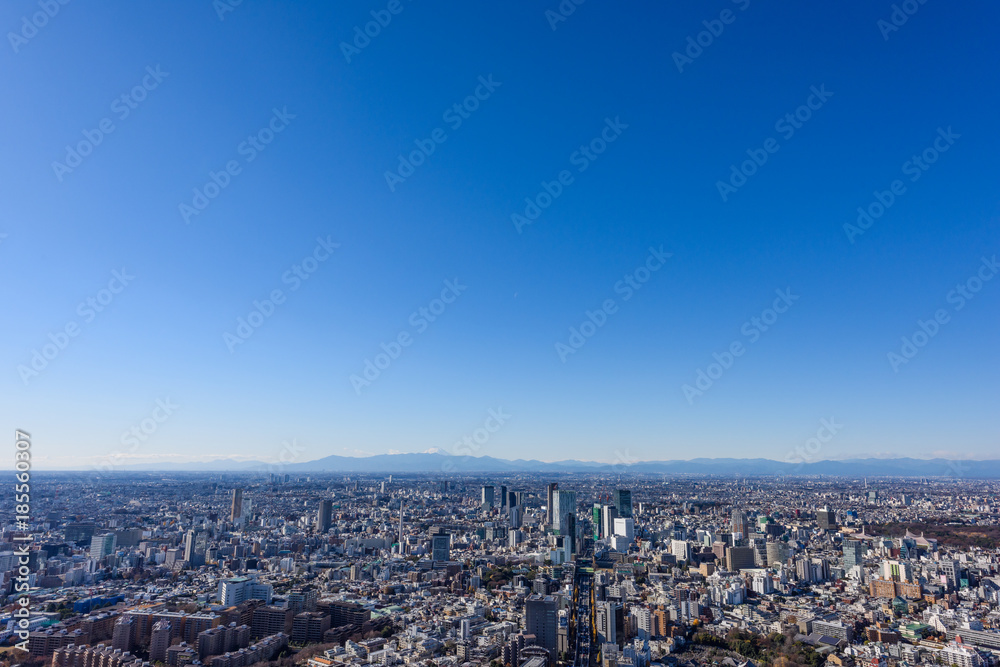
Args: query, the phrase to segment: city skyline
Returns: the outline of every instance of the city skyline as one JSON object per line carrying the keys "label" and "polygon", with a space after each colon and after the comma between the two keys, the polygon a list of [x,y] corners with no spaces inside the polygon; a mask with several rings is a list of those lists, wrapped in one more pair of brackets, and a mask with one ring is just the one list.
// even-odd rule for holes
{"label": "city skyline", "polygon": [[[7,583],[28,582],[29,620],[3,631],[34,665],[60,667],[100,660],[112,667],[200,664],[222,667],[296,665],[302,667],[469,664],[487,667],[695,667],[744,658],[803,667],[850,658],[869,664],[991,667],[1000,653],[1000,634],[992,622],[1000,596],[995,480],[814,478],[753,480],[696,475],[670,480],[588,473],[552,477],[544,474],[470,475],[449,479],[424,475],[344,475],[334,471],[278,472],[266,474],[122,474],[99,485],[78,473],[34,476],[34,517],[14,531],[4,527],[0,566]],[[26,564],[17,569],[17,545],[28,537]]]}
{"label": "city skyline", "polygon": [[807,446],[789,452],[784,460],[761,458],[695,458],[649,461],[631,459],[619,450],[616,459],[608,461],[516,459],[512,460],[486,456],[459,456],[437,451],[360,456],[328,456],[314,460],[259,460],[248,458],[208,458],[195,461],[154,461],[126,463],[117,459],[110,459],[101,464],[85,467],[67,466],[40,470],[54,472],[81,472],[101,479],[108,475],[148,472],[270,474],[333,473],[375,475],[390,473],[436,475],[444,478],[488,474],[613,474],[624,478],[661,477],[665,480],[675,477],[706,474],[752,478],[785,477],[794,478],[825,477],[874,478],[942,478],[957,481],[964,479],[1000,479],[1000,459],[965,459],[894,457],[850,457],[827,459],[810,456]]}

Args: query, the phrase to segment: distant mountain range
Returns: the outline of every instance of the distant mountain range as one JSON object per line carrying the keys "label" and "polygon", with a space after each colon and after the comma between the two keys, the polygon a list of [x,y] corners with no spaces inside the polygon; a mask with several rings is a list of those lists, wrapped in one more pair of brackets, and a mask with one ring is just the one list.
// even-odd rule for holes
{"label": "distant mountain range", "polygon": [[329,456],[313,461],[282,464],[224,459],[202,463],[157,463],[120,466],[121,471],[132,471],[306,473],[429,474],[474,473],[549,473],[680,474],[739,476],[814,475],[849,476],[892,476],[948,478],[1000,479],[1000,459],[983,461],[909,458],[824,460],[807,463],[791,463],[766,459],[700,458],[689,460],[648,461],[616,464],[571,460],[548,462],[533,460],[507,460],[490,457],[455,456],[439,453],[408,453],[361,457]]}

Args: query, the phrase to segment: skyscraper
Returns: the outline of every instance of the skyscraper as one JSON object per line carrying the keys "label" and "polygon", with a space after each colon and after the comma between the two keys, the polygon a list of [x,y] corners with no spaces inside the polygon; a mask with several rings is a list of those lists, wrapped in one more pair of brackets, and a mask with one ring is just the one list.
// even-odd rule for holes
{"label": "skyscraper", "polygon": [[726,567],[731,572],[738,572],[743,569],[750,569],[755,567],[755,552],[753,548],[749,547],[731,547],[726,550]]}
{"label": "skyscraper", "polygon": [[613,494],[613,499],[614,505],[619,517],[628,518],[632,518],[632,504],[631,491],[627,489],[616,489]]}
{"label": "skyscraper", "polygon": [[91,539],[90,554],[92,558],[100,559],[110,554],[114,553],[116,544],[116,537],[114,533],[107,533],[100,535],[96,535]]}
{"label": "skyscraper", "polygon": [[187,561],[190,567],[195,568],[205,565],[207,548],[207,533],[201,530],[192,529],[187,531],[185,537],[184,560]]}
{"label": "skyscraper", "polygon": [[854,567],[863,563],[863,557],[864,545],[861,541],[855,540],[845,540],[843,543],[843,559],[844,569],[849,572]]}
{"label": "skyscraper", "polygon": [[779,541],[767,542],[766,548],[767,566],[770,567],[776,564],[785,563],[789,556],[789,547],[785,542]]}
{"label": "skyscraper", "polygon": [[618,517],[616,507],[609,505],[605,505],[602,509],[601,524],[602,536],[609,539],[614,533],[614,520]]}
{"label": "skyscraper", "polygon": [[149,652],[149,657],[151,662],[165,662],[167,649],[170,645],[171,637],[171,623],[166,620],[155,621],[153,626]]}
{"label": "skyscraper", "polygon": [[525,602],[525,629],[527,633],[535,635],[537,644],[548,650],[554,660],[557,647],[558,602],[554,596],[530,595]]}
{"label": "skyscraper", "polygon": [[556,534],[563,535],[576,536],[570,531],[569,520],[570,516],[575,519],[576,513],[576,492],[567,490],[555,490],[553,493],[553,529]]}
{"label": "skyscraper", "polygon": [[822,510],[817,511],[817,522],[820,529],[825,530],[831,530],[837,527],[836,513],[825,506]]}
{"label": "skyscraper", "polygon": [[231,517],[231,521],[235,523],[242,517],[243,495],[242,489],[233,489],[232,494]]}
{"label": "skyscraper", "polygon": [[748,533],[748,522],[746,514],[742,511],[737,509],[732,510],[731,523],[731,529],[735,539],[741,539],[746,537]]}
{"label": "skyscraper", "polygon": [[482,508],[488,510],[493,508],[495,499],[495,487],[491,485],[483,485],[481,492],[481,502]]}
{"label": "skyscraper", "polygon": [[113,628],[112,648],[120,650],[123,653],[131,651],[134,642],[136,625],[133,617],[127,615],[123,615],[118,618]]}
{"label": "skyscraper", "polygon": [[641,606],[633,606],[631,610],[631,614],[634,619],[637,638],[641,640],[647,640],[651,638],[653,634],[653,616],[649,607]]}
{"label": "skyscraper", "polygon": [[546,524],[550,527],[553,527],[554,517],[554,493],[558,488],[558,483],[552,483],[547,484]]}
{"label": "skyscraper", "polygon": [[520,528],[522,526],[523,522],[524,507],[520,505],[513,505],[507,508],[508,516],[508,522],[509,528],[514,529]]}
{"label": "skyscraper", "polygon": [[437,562],[446,562],[450,560],[450,534],[445,533],[443,534],[437,534],[432,536],[432,561]]}
{"label": "skyscraper", "polygon": [[677,561],[690,561],[692,558],[692,551],[691,544],[685,540],[679,540],[673,539],[670,544],[672,553]]}
{"label": "skyscraper", "polygon": [[403,501],[401,498],[400,502],[398,534],[398,547],[400,555],[404,555],[405,551],[404,539],[403,512]]}
{"label": "skyscraper", "polygon": [[563,543],[567,558],[572,558],[571,554],[576,553],[577,549],[577,532],[576,528],[577,514],[576,491],[560,490],[555,490],[553,494],[554,498],[553,523],[552,530],[555,535],[564,537]]}
{"label": "skyscraper", "polygon": [[609,644],[617,644],[620,636],[624,629],[624,611],[621,604],[610,601],[597,602],[595,620],[598,645]]}
{"label": "skyscraper", "polygon": [[317,516],[317,530],[321,533],[326,533],[330,529],[332,521],[332,500],[328,499],[320,500],[320,504]]}

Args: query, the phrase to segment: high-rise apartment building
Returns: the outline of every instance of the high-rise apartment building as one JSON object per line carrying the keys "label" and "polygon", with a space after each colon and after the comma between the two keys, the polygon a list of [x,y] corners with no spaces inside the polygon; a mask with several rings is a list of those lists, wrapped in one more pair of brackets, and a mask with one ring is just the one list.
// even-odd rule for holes
{"label": "high-rise apartment building", "polygon": [[235,523],[242,517],[243,509],[243,489],[233,489],[232,493],[231,512],[231,521]]}
{"label": "high-rise apartment building", "polygon": [[287,605],[294,615],[304,612],[313,612],[317,610],[318,592],[315,588],[309,587],[295,587],[288,592],[287,599]]}
{"label": "high-rise apartment building", "polygon": [[322,641],[323,633],[330,629],[331,617],[316,611],[305,611],[295,615],[293,619],[293,625],[290,639],[294,642],[301,643],[310,643]]}
{"label": "high-rise apartment building", "polygon": [[171,641],[171,622],[164,620],[154,623],[152,631],[152,637],[150,643],[149,656],[150,662],[165,662],[167,649],[170,645]]}
{"label": "high-rise apartment building", "polygon": [[371,612],[358,604],[344,601],[326,601],[318,603],[317,609],[330,615],[331,619],[331,627],[339,627],[350,624],[356,624],[360,625],[370,620]]}
{"label": "high-rise apartment building", "polygon": [[317,530],[321,533],[326,533],[330,528],[332,524],[332,499],[325,499],[320,501],[320,503],[317,515]]}
{"label": "high-rise apartment building", "polygon": [[624,639],[624,611],[621,604],[613,601],[599,601],[596,605],[595,623],[596,627],[597,641],[599,645],[608,644],[617,644]]}
{"label": "high-rise apartment building", "polygon": [[742,539],[747,537],[748,533],[748,521],[747,516],[742,510],[734,509],[731,516],[731,529],[735,539]]}
{"label": "high-rise apartment building", "polygon": [[554,520],[554,494],[558,487],[558,483],[552,483],[547,484],[546,524],[548,526],[552,528]]}
{"label": "high-rise apartment building", "polygon": [[653,616],[649,607],[643,606],[633,606],[631,610],[636,636],[640,640],[647,640],[653,638]]}
{"label": "high-rise apartment building", "polygon": [[135,640],[135,621],[133,617],[126,615],[121,615],[115,623],[113,631],[112,648],[121,650],[124,653],[132,650]]}
{"label": "high-rise apartment building", "polygon": [[252,637],[259,638],[279,633],[291,633],[293,618],[290,610],[286,608],[270,606],[263,606],[255,609],[253,613],[251,631]]}

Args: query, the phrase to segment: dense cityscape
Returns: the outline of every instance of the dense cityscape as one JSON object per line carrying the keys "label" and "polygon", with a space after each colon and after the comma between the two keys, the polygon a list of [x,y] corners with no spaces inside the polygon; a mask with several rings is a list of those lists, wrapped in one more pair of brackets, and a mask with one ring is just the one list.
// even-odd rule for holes
{"label": "dense cityscape", "polygon": [[[5,593],[3,658],[8,664],[89,667],[300,665],[312,667],[383,665],[526,667],[649,667],[657,665],[947,665],[985,667],[1000,658],[1000,518],[996,482],[948,477],[906,479],[656,476],[626,470],[617,475],[310,475],[298,473],[37,473],[30,523],[5,523],[0,558]],[[19,582],[26,582],[31,609],[26,633],[18,621]]]}

